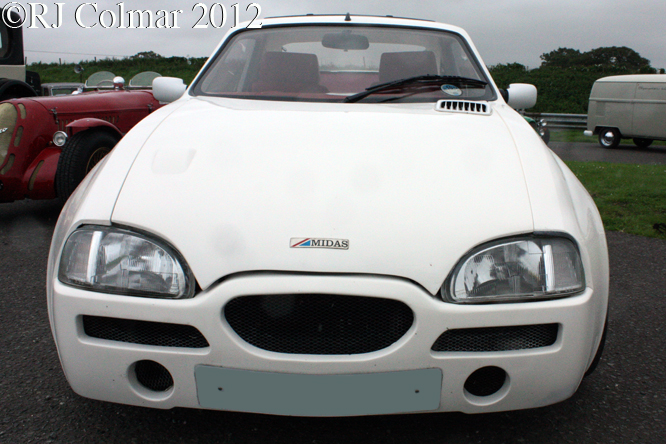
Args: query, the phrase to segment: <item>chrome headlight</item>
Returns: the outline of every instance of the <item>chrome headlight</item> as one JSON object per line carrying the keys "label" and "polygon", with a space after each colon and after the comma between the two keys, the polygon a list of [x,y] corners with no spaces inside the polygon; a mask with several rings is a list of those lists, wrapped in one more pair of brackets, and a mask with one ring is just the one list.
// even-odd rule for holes
{"label": "chrome headlight", "polygon": [[54,133],[53,140],[54,145],[60,147],[64,146],[68,138],[67,133],[66,133],[62,131],[56,131],[58,132]]}
{"label": "chrome headlight", "polygon": [[581,292],[585,286],[582,263],[577,246],[569,238],[559,237],[543,237],[531,236],[527,237],[508,239],[487,244],[474,250],[461,260],[440,291],[445,301],[457,303],[476,303],[515,302],[563,297]]}
{"label": "chrome headlight", "polygon": [[58,277],[61,282],[95,291],[128,295],[163,298],[188,298],[193,296],[194,291],[193,278],[186,264],[172,248],[141,234],[113,227],[85,226],[72,233],[66,242],[61,256]]}

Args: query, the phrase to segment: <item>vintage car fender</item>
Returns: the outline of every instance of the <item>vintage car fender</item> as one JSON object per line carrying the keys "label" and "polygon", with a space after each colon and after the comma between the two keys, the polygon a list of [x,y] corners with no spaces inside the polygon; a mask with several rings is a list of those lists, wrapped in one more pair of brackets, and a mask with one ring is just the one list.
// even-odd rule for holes
{"label": "vintage car fender", "polygon": [[36,157],[25,171],[22,183],[26,188],[26,195],[33,199],[51,199],[56,197],[54,185],[54,180],[56,173],[58,161],[61,151],[59,147],[52,147],[44,150]]}
{"label": "vintage car fender", "polygon": [[66,131],[69,137],[70,137],[77,133],[88,129],[101,127],[105,127],[113,129],[117,133],[122,136],[123,134],[118,127],[109,122],[101,119],[93,118],[86,118],[82,119],[76,120],[66,126]]}
{"label": "vintage car fender", "polygon": [[[69,138],[83,131],[96,128],[112,134],[118,139],[126,133],[139,121],[161,106],[149,90],[113,91],[93,92],[70,96],[23,98],[10,100],[0,103],[0,176],[0,202],[9,202],[26,198],[33,199],[44,199],[56,197],[56,191],[46,193],[42,187],[55,183],[55,168],[49,167],[63,150],[55,145],[53,139],[57,132],[65,132]],[[52,177],[47,178],[42,175],[52,172]]]}

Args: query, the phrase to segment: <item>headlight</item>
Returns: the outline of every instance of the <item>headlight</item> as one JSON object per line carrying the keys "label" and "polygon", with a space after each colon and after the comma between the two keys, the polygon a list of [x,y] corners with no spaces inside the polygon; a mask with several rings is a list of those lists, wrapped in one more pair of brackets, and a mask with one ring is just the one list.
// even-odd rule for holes
{"label": "headlight", "polygon": [[530,237],[509,239],[488,244],[474,250],[459,262],[441,290],[442,297],[449,302],[464,303],[514,302],[562,297],[582,292],[585,285],[582,265],[579,252],[575,244],[566,237]]}
{"label": "headlight", "polygon": [[171,248],[147,237],[130,231],[112,227],[86,226],[72,233],[65,244],[59,265],[59,280],[63,283],[101,292],[161,298],[188,298],[193,296],[193,279],[186,265]]}
{"label": "headlight", "polygon": [[67,133],[66,133],[62,131],[56,131],[58,132],[54,133],[53,140],[54,145],[60,147],[64,146],[68,138]]}

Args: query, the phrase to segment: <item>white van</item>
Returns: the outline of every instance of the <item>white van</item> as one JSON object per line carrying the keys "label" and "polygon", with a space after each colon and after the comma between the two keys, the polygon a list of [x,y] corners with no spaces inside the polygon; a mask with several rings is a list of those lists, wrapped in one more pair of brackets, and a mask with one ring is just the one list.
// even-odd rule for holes
{"label": "white van", "polygon": [[621,138],[632,138],[637,147],[646,148],[655,140],[666,140],[666,75],[628,75],[607,77],[597,80],[593,85],[589,101],[586,136],[598,135],[600,146],[607,148],[614,148],[619,145]]}

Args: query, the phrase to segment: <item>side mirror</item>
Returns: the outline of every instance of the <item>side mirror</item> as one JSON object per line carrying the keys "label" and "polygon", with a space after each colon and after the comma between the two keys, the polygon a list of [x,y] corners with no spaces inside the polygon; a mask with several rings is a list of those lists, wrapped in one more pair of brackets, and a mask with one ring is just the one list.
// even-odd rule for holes
{"label": "side mirror", "polygon": [[508,96],[507,102],[509,106],[515,109],[526,109],[531,108],[536,105],[537,99],[537,90],[535,86],[530,84],[510,84],[506,91]]}
{"label": "side mirror", "polygon": [[178,99],[183,95],[187,88],[182,79],[171,77],[158,77],[153,80],[152,86],[155,99],[163,103],[170,103]]}

